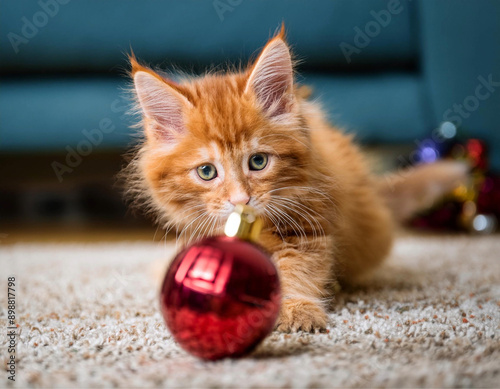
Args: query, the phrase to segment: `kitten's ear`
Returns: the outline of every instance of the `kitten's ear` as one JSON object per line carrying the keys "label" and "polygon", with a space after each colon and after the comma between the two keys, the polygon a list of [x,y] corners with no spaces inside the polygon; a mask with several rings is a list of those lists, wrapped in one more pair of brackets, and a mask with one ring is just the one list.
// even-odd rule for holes
{"label": "kitten's ear", "polygon": [[146,135],[149,139],[162,141],[172,144],[181,136],[186,133],[185,118],[185,112],[192,106],[188,99],[160,76],[150,70],[133,63],[132,71],[135,89],[137,96],[144,118]]}
{"label": "kitten's ear", "polygon": [[253,93],[262,109],[267,112],[270,117],[278,119],[278,116],[292,112],[294,100],[293,89],[293,66],[290,51],[284,40],[284,27],[277,36],[270,40],[261,53],[252,69],[245,88],[245,93]]}

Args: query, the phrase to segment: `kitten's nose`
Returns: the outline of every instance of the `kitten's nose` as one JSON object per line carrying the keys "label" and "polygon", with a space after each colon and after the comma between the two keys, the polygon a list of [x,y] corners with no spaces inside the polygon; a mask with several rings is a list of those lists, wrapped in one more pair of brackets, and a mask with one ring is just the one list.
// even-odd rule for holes
{"label": "kitten's nose", "polygon": [[235,192],[237,193],[232,193],[229,200],[233,205],[240,204],[248,204],[250,197],[247,193],[243,192]]}

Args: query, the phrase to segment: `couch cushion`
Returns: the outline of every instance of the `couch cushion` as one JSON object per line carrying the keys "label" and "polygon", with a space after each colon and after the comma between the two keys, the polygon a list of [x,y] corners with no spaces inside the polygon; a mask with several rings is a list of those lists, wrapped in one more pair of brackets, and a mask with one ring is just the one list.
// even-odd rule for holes
{"label": "couch cushion", "polygon": [[305,82],[313,87],[314,97],[321,102],[332,123],[343,128],[348,132],[353,132],[361,143],[405,143],[424,138],[430,129],[425,110],[421,82],[417,75],[402,73],[383,73],[378,74],[351,76],[335,76],[311,74],[306,75]]}
{"label": "couch cushion", "polygon": [[[0,151],[14,152],[19,151],[67,151],[68,147],[74,149],[80,146],[84,151],[90,147],[90,151],[109,148],[123,148],[132,141],[134,131],[129,126],[134,123],[134,118],[124,115],[129,103],[123,90],[127,82],[119,78],[59,78],[0,80],[3,89],[0,98]],[[387,75],[356,77],[339,77],[305,74],[300,81],[312,85],[315,97],[320,100],[334,123],[356,133],[361,142],[408,142],[424,136],[428,129],[423,118],[418,79],[411,75]]]}
{"label": "couch cushion", "polygon": [[[40,71],[101,71],[119,70],[125,63],[125,54],[132,47],[139,57],[157,64],[173,63],[194,67],[226,61],[246,60],[262,46],[281,23],[285,21],[290,41],[299,56],[307,66],[338,70],[343,67],[364,66],[399,67],[414,63],[416,58],[416,45],[411,17],[411,3],[407,0],[348,0],[268,1],[218,0],[201,2],[196,0],[168,1],[91,0],[81,1],[59,0],[41,0],[37,2],[15,1],[4,2],[0,15],[0,70],[5,72]],[[343,52],[353,50],[348,63]]]}
{"label": "couch cushion", "polygon": [[[131,132],[128,127],[132,122],[131,118],[125,114],[129,104],[120,88],[123,84],[123,80],[111,78],[58,78],[0,80],[3,89],[0,95],[0,151],[64,151],[67,146],[74,148],[81,142],[88,143],[89,133],[94,134],[92,149],[97,149],[122,147],[131,141]],[[96,132],[102,133],[102,138]]]}

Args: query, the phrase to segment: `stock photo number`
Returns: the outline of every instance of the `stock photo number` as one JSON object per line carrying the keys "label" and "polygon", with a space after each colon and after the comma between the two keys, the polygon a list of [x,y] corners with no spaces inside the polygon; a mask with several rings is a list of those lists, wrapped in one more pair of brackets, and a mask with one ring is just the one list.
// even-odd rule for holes
{"label": "stock photo number", "polygon": [[16,368],[16,356],[17,336],[16,313],[15,276],[7,277],[7,300],[8,304],[7,319],[7,337],[8,341],[7,345],[9,358],[8,356],[6,369],[8,374],[8,379],[15,382]]}

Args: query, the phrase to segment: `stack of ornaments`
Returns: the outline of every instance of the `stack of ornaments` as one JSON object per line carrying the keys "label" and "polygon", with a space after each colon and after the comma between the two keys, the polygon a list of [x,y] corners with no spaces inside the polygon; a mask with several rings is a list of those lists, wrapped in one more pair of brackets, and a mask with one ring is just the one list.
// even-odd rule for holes
{"label": "stack of ornaments", "polygon": [[412,152],[410,160],[412,164],[431,163],[441,159],[450,159],[468,162],[470,166],[471,179],[469,184],[460,186],[429,210],[413,218],[410,222],[411,226],[422,229],[430,229],[468,231],[474,233],[489,234],[494,232],[500,219],[500,177],[495,175],[489,170],[487,145],[483,141],[473,138],[466,138],[452,122],[444,122],[434,131],[430,137],[419,143],[417,149]]}

